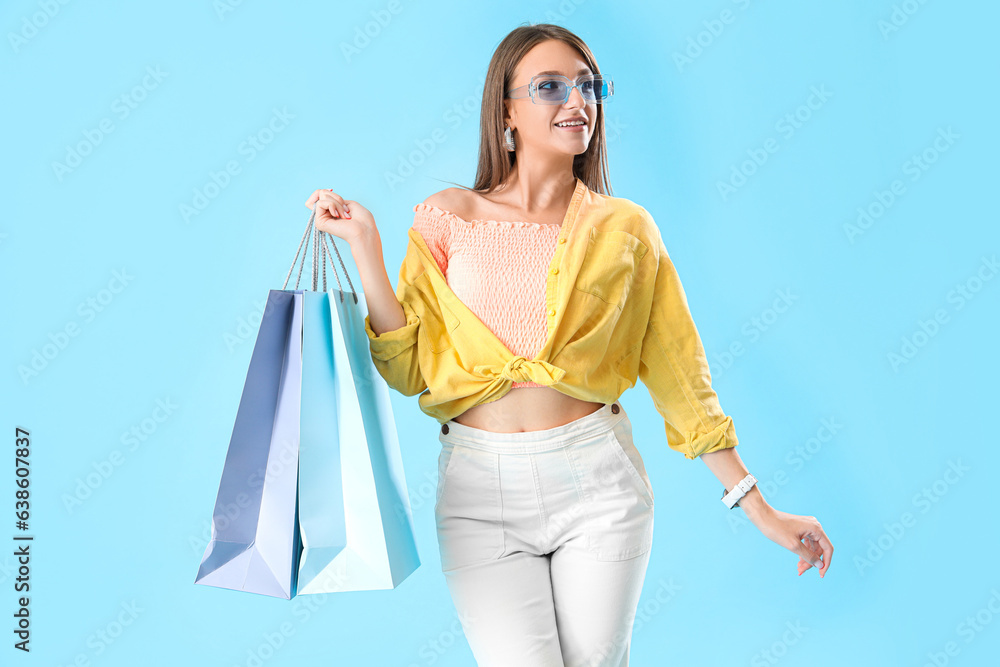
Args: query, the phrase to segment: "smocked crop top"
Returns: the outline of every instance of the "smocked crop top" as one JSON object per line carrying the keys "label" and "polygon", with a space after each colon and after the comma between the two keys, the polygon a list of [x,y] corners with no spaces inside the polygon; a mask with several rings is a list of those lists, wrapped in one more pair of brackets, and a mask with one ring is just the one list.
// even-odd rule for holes
{"label": "smocked crop top", "polygon": [[[512,353],[532,360],[544,344],[548,333],[545,308],[546,273],[552,260],[560,230],[559,225],[514,221],[479,220],[466,221],[455,214],[426,203],[414,206],[414,229],[420,233],[454,293],[497,337]],[[512,383],[512,387],[540,387],[545,385],[529,381]]]}

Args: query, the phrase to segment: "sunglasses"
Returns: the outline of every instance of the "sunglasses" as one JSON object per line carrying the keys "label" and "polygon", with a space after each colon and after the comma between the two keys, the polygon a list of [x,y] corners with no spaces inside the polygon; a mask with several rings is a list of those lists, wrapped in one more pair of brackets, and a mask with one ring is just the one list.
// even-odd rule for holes
{"label": "sunglasses", "polygon": [[[613,81],[609,78],[599,75],[588,75],[580,77],[575,84],[567,77],[560,75],[534,75],[528,84],[522,85],[507,92],[507,97],[515,99],[530,97],[534,104],[564,104],[568,99],[573,89],[578,88],[586,102],[600,104],[604,103],[613,95],[614,89]],[[529,95],[513,95],[514,92],[526,88]]]}

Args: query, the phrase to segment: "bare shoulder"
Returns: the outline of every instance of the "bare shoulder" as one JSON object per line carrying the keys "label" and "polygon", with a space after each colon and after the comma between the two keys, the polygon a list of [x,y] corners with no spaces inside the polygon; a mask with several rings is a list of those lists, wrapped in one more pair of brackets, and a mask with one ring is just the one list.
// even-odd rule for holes
{"label": "bare shoulder", "polygon": [[469,194],[465,189],[454,187],[450,187],[431,195],[425,199],[424,203],[456,214],[468,209],[469,198]]}

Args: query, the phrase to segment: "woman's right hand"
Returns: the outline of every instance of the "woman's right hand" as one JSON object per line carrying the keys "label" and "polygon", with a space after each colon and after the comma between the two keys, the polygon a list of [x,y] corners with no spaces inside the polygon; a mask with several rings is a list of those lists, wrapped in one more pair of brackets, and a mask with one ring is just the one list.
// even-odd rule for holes
{"label": "woman's right hand", "polygon": [[316,210],[315,227],[321,231],[327,232],[344,240],[353,246],[355,241],[365,238],[370,234],[377,234],[377,228],[372,214],[358,202],[353,200],[345,200],[330,189],[317,189],[304,204],[311,210],[315,204]]}

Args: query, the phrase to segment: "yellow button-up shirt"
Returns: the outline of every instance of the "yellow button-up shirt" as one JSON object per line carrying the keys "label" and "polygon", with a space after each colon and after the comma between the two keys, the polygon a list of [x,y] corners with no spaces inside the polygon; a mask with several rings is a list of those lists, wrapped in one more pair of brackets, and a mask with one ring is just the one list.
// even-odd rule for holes
{"label": "yellow button-up shirt", "polygon": [[533,381],[582,400],[611,404],[639,378],[648,389],[656,409],[664,419],[668,446],[689,459],[738,444],[732,419],[724,413],[713,389],[705,351],[689,310],[685,293],[652,216],[642,207],[626,199],[595,193],[579,179],[563,222],[547,276],[545,302],[549,337],[532,360],[513,354],[452,291],[423,238],[412,226],[395,293],[408,320],[403,327],[376,336],[366,315],[365,324],[374,365],[390,387],[409,397],[418,393],[420,410],[442,424],[476,405],[499,399],[510,390],[513,382]]}

